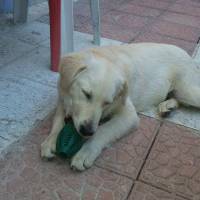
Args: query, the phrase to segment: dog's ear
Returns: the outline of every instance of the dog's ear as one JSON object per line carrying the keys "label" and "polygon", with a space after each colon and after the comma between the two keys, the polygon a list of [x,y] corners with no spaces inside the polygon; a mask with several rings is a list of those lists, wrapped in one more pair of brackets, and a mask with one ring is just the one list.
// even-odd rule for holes
{"label": "dog's ear", "polygon": [[119,84],[118,85],[116,89],[115,98],[116,100],[116,98],[120,98],[121,99],[123,104],[125,103],[128,92],[128,85],[126,81],[124,81]]}
{"label": "dog's ear", "polygon": [[87,66],[84,64],[83,60],[83,56],[82,56],[78,54],[73,54],[75,55],[70,55],[62,58],[60,62],[59,68],[60,78],[60,85],[62,89],[67,90],[69,89],[71,85],[81,73],[82,72],[85,70],[86,70]]}

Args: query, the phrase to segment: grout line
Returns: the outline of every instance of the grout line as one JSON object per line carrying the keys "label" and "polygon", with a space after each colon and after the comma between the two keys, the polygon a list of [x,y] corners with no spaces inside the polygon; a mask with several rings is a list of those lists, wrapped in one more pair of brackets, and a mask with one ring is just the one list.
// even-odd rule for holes
{"label": "grout line", "polygon": [[131,177],[128,176],[124,174],[119,173],[121,172],[114,171],[111,169],[105,167],[101,167],[101,166],[95,164],[96,167],[107,171],[118,175],[123,177],[127,178],[132,181],[132,183],[128,192],[125,199],[128,200],[129,197],[135,184],[136,180]]}
{"label": "grout line", "polygon": [[[179,40],[193,44],[196,44],[196,42],[191,40],[188,40],[174,36],[169,35],[165,34],[163,34],[156,32],[153,31],[151,32],[161,36],[167,37],[171,39]],[[136,36],[131,40],[127,43],[129,43],[134,42],[139,36],[148,32],[148,30],[143,32],[141,31],[136,35],[138,36]],[[152,25],[154,23],[153,21]]]}
{"label": "grout line", "polygon": [[183,124],[179,124],[173,121],[165,120],[162,122],[171,123],[172,125],[176,125],[176,126],[185,128],[190,129],[192,134],[198,137],[200,137],[200,135],[195,132],[199,132],[200,134],[200,130],[198,129],[194,129],[196,128],[189,127]]}
{"label": "grout line", "polygon": [[153,145],[154,145],[159,133],[162,126],[163,126],[164,122],[161,121],[157,129],[156,131],[155,129],[155,135],[152,141],[150,146],[148,148],[147,153],[141,166],[137,176],[136,179],[136,181],[140,179],[139,178],[144,167],[144,165],[145,165],[148,158],[151,152]]}
{"label": "grout line", "polygon": [[[168,10],[168,12],[177,14],[189,16],[193,17],[200,18],[200,15],[196,15],[185,13],[180,12],[178,11]],[[200,8],[200,7],[199,6],[199,8]]]}
{"label": "grout line", "polygon": [[193,132],[191,133],[199,137],[200,135],[195,133],[195,132],[199,132],[200,134],[200,130],[198,129],[196,129],[192,127],[190,127],[184,124],[176,123],[178,122],[168,120],[168,119],[167,117],[159,119],[154,116],[144,115],[146,114],[140,113],[138,114],[141,115],[142,115],[146,117],[154,119],[158,121],[162,122],[162,126],[164,123],[170,123],[170,124],[178,126],[189,129]]}
{"label": "grout line", "polygon": [[[150,146],[148,148],[147,153],[142,164],[138,173],[136,177],[136,180],[134,181],[138,181],[141,173],[151,152],[153,146],[157,138],[161,127],[162,127],[163,123],[164,122],[161,122],[158,127],[155,131],[155,135],[152,141]],[[134,187],[134,184],[133,184],[131,189],[128,195],[127,199],[128,199]]]}
{"label": "grout line", "polygon": [[130,187],[130,190],[129,190],[125,199],[128,200],[129,197],[135,184],[136,180],[134,178],[129,176],[113,170],[105,167],[103,167],[97,164],[94,164],[95,167],[102,169],[107,171],[118,175],[126,178],[132,181],[132,183]]}
{"label": "grout line", "polygon": [[[194,44],[196,44],[196,41],[188,40],[174,36],[169,35],[165,34],[162,34],[158,32],[153,32],[151,33],[155,33],[161,36],[167,37],[171,39],[175,39],[180,40]],[[164,20],[162,21],[167,21],[165,20]],[[172,23],[174,23],[173,21]]]}
{"label": "grout line", "polygon": [[128,200],[132,192],[135,185],[135,183],[134,181],[130,189],[130,190],[127,195],[126,200]]}
{"label": "grout line", "polygon": [[136,181],[134,181],[133,184],[132,184],[130,189],[125,200],[128,200],[132,192],[135,185]]}
{"label": "grout line", "polygon": [[176,191],[174,192],[171,191],[166,189],[153,184],[150,182],[148,182],[144,180],[138,180],[138,182],[142,182],[141,183],[152,187],[160,190],[168,193],[173,194],[177,197],[179,197],[183,198],[187,200],[192,200],[189,198],[176,193]]}

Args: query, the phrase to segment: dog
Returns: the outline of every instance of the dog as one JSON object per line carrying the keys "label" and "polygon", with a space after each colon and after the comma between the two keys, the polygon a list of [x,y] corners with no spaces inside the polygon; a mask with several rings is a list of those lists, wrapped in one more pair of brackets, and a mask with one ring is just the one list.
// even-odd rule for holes
{"label": "dog", "polygon": [[[88,139],[71,160],[71,168],[82,171],[92,166],[95,160],[100,154],[103,148],[108,144],[120,138],[131,130],[137,129],[139,122],[138,112],[145,111],[154,106],[158,106],[159,113],[162,115],[176,108],[181,104],[188,106],[200,107],[200,70],[195,62],[185,51],[178,47],[166,44],[148,43],[138,43],[115,46],[101,47],[95,48],[76,53],[69,54],[61,59],[59,71],[60,77],[58,84],[59,95],[57,108],[51,132],[44,142],[41,145],[41,157],[50,158],[54,156],[56,145],[56,139],[58,134],[64,125],[64,117],[71,117],[79,134]],[[169,98],[167,94],[171,94]]]}

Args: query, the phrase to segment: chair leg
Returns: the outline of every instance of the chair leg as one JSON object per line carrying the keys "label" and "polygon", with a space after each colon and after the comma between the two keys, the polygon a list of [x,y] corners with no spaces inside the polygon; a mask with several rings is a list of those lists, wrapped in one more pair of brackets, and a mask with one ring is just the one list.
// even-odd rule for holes
{"label": "chair leg", "polygon": [[90,0],[90,7],[92,18],[92,23],[94,35],[94,44],[96,45],[100,45],[100,13],[99,4],[99,0]]}
{"label": "chair leg", "polygon": [[14,6],[13,11],[14,23],[23,23],[27,21],[28,5],[28,0],[14,0]]}
{"label": "chair leg", "polygon": [[61,0],[61,56],[62,56],[68,53],[73,51],[74,49],[73,40],[74,42],[73,34],[74,30],[73,13],[73,0]]}
{"label": "chair leg", "polygon": [[61,33],[60,29],[61,25],[60,23],[61,15],[61,0],[55,0],[57,1],[51,0],[49,0],[49,8],[50,26],[50,40],[51,58],[51,70],[54,71],[58,71],[59,62],[60,58],[61,42],[61,36],[60,38]]}

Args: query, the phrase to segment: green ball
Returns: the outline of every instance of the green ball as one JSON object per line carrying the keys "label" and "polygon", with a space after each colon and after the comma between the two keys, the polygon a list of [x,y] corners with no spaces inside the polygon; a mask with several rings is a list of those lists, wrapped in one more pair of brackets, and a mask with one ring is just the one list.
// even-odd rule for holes
{"label": "green ball", "polygon": [[56,154],[67,158],[71,158],[74,155],[79,151],[86,140],[85,138],[81,137],[77,131],[76,130],[72,121],[68,121],[70,122],[67,122],[59,134],[57,138],[56,149]]}

